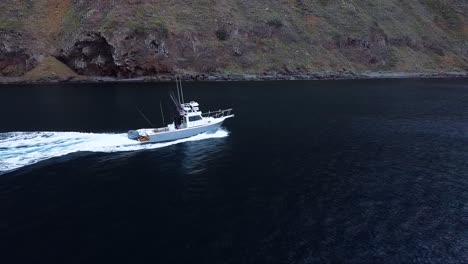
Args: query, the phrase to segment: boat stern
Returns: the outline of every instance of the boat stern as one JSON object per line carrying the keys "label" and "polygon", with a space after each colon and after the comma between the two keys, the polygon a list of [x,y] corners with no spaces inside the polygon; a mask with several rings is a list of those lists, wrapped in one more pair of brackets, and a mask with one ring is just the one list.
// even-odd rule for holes
{"label": "boat stern", "polygon": [[139,139],[141,135],[140,134],[137,130],[131,130],[129,131],[128,132],[128,138],[132,140],[137,140]]}
{"label": "boat stern", "polygon": [[145,134],[146,135],[142,135],[139,130],[130,130],[128,133],[128,138],[131,140],[140,141],[138,142],[145,143],[150,141],[150,140],[149,136]]}

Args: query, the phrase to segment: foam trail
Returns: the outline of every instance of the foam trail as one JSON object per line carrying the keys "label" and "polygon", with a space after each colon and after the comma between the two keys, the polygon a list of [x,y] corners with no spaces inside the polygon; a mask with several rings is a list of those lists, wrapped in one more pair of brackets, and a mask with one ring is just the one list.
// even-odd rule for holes
{"label": "foam trail", "polygon": [[212,138],[220,138],[228,136],[228,132],[221,129],[213,133],[206,133],[187,138],[169,142],[150,144],[144,144],[128,139],[126,133],[120,134],[102,134],[90,133],[68,132],[22,132],[0,133],[0,172],[8,171],[20,168],[24,166],[31,165],[51,158],[58,157],[77,152],[106,152],[108,153],[126,151],[131,151],[160,148],[188,141],[194,141]]}

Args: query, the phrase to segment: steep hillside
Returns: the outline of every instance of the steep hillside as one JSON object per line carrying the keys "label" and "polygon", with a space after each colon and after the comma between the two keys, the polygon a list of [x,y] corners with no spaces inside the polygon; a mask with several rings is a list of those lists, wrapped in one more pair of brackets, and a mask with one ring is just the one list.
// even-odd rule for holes
{"label": "steep hillside", "polygon": [[150,76],[167,73],[231,73],[235,74],[308,73],[328,71],[351,71],[355,72],[374,71],[395,72],[468,71],[468,2],[464,0],[217,0],[97,0],[93,1],[75,0],[3,0],[0,12],[0,76],[20,76],[31,70],[52,55],[80,75],[126,77]]}

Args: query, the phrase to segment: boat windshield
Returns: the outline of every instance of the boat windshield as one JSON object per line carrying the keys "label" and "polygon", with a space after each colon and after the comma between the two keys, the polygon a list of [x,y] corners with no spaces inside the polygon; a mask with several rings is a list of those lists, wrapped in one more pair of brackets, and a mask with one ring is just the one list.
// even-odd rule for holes
{"label": "boat windshield", "polygon": [[202,119],[202,117],[200,116],[190,116],[189,119],[190,123],[191,122],[197,121]]}

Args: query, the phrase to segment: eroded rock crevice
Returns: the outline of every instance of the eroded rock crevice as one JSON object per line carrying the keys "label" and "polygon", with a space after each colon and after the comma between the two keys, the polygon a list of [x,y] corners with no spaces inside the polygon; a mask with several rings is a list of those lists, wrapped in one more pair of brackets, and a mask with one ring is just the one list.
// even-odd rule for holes
{"label": "eroded rock crevice", "polygon": [[22,42],[22,38],[21,34],[13,32],[0,31],[0,76],[14,77],[21,76],[25,73],[33,68],[37,65],[37,61],[35,57],[26,49]]}
{"label": "eroded rock crevice", "polygon": [[115,50],[101,34],[97,33],[84,33],[75,42],[73,46],[66,50],[62,50],[59,59],[79,74],[94,76],[117,76],[119,71],[118,67],[115,62],[113,55]]}
{"label": "eroded rock crevice", "polygon": [[119,70],[118,75],[124,77],[135,77],[149,75],[155,75],[159,73],[167,73],[172,72],[174,68],[174,64],[171,52],[170,53],[171,44],[168,38],[167,34],[162,34],[156,31],[148,33],[131,30],[125,30],[117,34],[113,34],[109,36],[109,40],[115,48],[114,58]]}
{"label": "eroded rock crevice", "polygon": [[389,41],[387,36],[384,31],[377,27],[371,27],[367,36],[360,37],[348,36],[335,36],[334,41],[334,47],[351,62],[363,65],[367,67],[375,68],[382,67],[388,64],[391,58],[391,55],[389,49]]}
{"label": "eroded rock crevice", "polygon": [[79,74],[90,76],[109,76],[126,78],[158,74],[172,72],[174,68],[170,56],[169,47],[167,39],[153,34],[143,34],[131,31],[128,31],[117,34],[103,34],[95,32],[89,32],[81,34],[73,43],[71,46],[62,50],[59,59]]}

